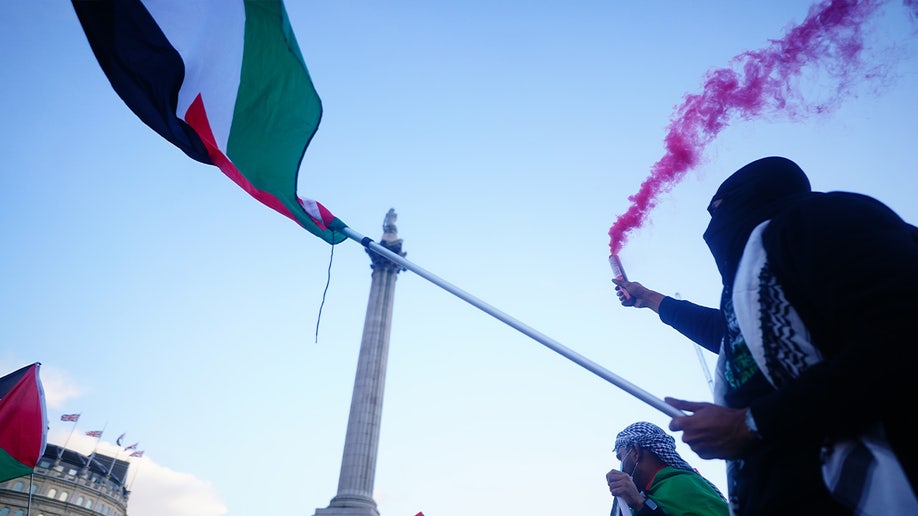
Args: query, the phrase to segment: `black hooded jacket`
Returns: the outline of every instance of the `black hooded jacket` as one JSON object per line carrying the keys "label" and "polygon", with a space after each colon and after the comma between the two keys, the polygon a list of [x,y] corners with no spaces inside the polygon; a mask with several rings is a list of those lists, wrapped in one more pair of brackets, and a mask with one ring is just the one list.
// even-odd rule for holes
{"label": "black hooded jacket", "polygon": [[[773,451],[791,446],[806,450],[806,462],[794,465],[777,460],[778,451],[762,461],[762,469],[754,479],[757,503],[766,504],[784,490],[804,496],[807,488],[817,492],[821,486],[793,486],[788,484],[818,482],[818,449],[825,441],[856,436],[877,422],[883,422],[888,439],[914,490],[918,493],[918,450],[908,423],[911,397],[916,390],[910,375],[918,360],[918,338],[911,324],[918,321],[918,231],[879,201],[863,195],[843,192],[811,192],[805,174],[792,162],[783,158],[766,158],[749,164],[725,181],[712,200],[712,219],[705,236],[724,281],[725,295],[729,296],[739,260],[752,229],[762,222],[771,220],[761,238],[771,270],[807,327],[813,344],[823,353],[823,361],[778,389],[759,390],[757,395],[734,406],[750,406],[763,440]],[[709,350],[717,351],[727,328],[721,311],[667,298],[660,306],[660,319]],[[811,471],[789,476],[787,470],[767,471],[789,466]]]}

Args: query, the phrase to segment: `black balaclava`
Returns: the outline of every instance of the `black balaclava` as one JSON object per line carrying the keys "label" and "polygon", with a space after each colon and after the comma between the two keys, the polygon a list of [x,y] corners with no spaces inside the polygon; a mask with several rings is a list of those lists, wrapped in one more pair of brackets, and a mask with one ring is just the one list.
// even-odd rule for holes
{"label": "black balaclava", "polygon": [[722,277],[724,286],[731,289],[739,262],[748,239],[753,229],[763,222],[770,219],[785,206],[811,193],[809,180],[801,168],[791,160],[781,157],[766,157],[750,163],[739,169],[723,182],[713,197],[708,209],[711,214],[711,220],[703,236],[714,258]]}

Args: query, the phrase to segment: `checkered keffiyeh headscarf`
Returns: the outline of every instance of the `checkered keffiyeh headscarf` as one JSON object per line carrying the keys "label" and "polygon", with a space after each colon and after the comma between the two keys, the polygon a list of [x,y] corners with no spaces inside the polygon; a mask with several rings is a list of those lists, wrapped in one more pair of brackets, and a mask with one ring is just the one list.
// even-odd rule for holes
{"label": "checkered keffiyeh headscarf", "polygon": [[[617,435],[615,443],[615,450],[619,450],[623,447],[636,446],[650,451],[666,464],[674,468],[699,474],[678,453],[675,448],[675,439],[658,426],[648,422],[636,422],[627,427]],[[715,485],[705,478],[706,482],[722,497],[724,496]]]}
{"label": "checkered keffiyeh headscarf", "polygon": [[650,451],[666,464],[677,469],[689,471],[695,471],[678,453],[675,448],[675,439],[659,427],[651,423],[645,422],[636,422],[627,427],[617,435],[615,443],[615,450],[619,450],[621,447],[636,446]]}

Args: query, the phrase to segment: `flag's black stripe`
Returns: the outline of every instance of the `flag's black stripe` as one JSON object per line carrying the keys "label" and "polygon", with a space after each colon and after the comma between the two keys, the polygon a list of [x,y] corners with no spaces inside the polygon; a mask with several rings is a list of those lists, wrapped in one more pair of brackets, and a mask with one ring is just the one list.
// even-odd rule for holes
{"label": "flag's black stripe", "polygon": [[185,69],[179,53],[172,47],[151,15],[139,0],[72,0],[74,8],[96,58],[117,94],[142,121],[193,159],[208,164],[212,164],[204,145],[193,129],[176,116],[178,92],[184,79]]}

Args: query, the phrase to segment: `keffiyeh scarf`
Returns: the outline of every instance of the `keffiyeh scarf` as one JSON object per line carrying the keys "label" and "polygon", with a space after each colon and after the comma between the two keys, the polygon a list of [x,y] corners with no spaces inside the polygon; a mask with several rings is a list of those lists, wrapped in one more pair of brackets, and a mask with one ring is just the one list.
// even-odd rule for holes
{"label": "keffiyeh scarf", "polygon": [[[767,220],[753,230],[742,255],[733,285],[732,300],[737,322],[754,360],[769,382],[776,388],[797,377],[804,371],[823,360],[822,353],[812,344],[809,334],[798,313],[788,301],[769,268],[761,236],[768,224]],[[882,425],[878,425],[856,439],[836,441],[824,449],[823,477],[833,497],[859,515],[888,514],[918,514],[918,502],[898,461],[885,438]]]}
{"label": "keffiyeh scarf", "polygon": [[[618,451],[621,447],[636,446],[651,452],[667,465],[674,468],[699,474],[678,453],[675,448],[675,439],[659,427],[649,422],[636,422],[627,427],[617,435],[614,448]],[[709,480],[705,479],[714,490],[723,497],[722,493]]]}

